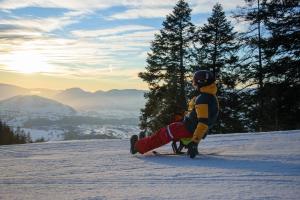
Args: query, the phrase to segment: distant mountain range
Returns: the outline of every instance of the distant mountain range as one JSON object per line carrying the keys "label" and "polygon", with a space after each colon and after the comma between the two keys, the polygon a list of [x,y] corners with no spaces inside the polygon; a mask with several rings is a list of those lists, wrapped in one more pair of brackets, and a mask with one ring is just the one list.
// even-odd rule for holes
{"label": "distant mountain range", "polygon": [[58,102],[57,101],[38,96],[34,95],[30,96],[30,95],[25,96],[19,95],[20,96],[15,96],[5,100],[1,101],[0,102],[0,111],[3,112],[13,112],[30,114],[34,114],[42,116],[52,115],[52,114],[65,116],[69,115],[73,115],[77,112],[71,107]]}
{"label": "distant mountain range", "polygon": [[[36,89],[29,89],[7,84],[0,84],[0,100],[8,100],[4,103],[18,104],[16,106],[17,108],[19,103],[21,105],[28,103],[28,98],[30,98],[34,101],[32,102],[41,101],[41,99],[37,100],[37,96],[43,97],[48,99],[49,104],[53,105],[53,102],[49,101],[52,100],[57,101],[63,104],[70,106],[78,111],[83,111],[101,113],[119,112],[124,113],[134,113],[138,114],[140,110],[145,104],[145,100],[144,95],[145,91],[132,89],[103,91],[100,90],[95,92],[91,92],[85,91],[79,88],[72,88],[64,90],[55,90],[35,88]],[[26,98],[25,96],[31,96]],[[15,99],[11,97],[16,97]],[[47,101],[43,102],[46,103]]]}
{"label": "distant mountain range", "polygon": [[21,95],[36,95],[48,98],[50,98],[54,97],[57,93],[61,92],[60,90],[42,89],[41,88],[29,89],[17,86],[6,84],[4,84],[0,83],[0,101],[6,99],[16,96]]}

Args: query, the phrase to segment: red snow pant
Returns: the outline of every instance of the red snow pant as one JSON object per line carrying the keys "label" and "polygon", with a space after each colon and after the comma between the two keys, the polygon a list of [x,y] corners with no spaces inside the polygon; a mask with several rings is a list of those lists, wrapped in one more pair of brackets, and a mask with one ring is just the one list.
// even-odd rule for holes
{"label": "red snow pant", "polygon": [[164,128],[162,128],[150,136],[148,137],[143,138],[137,141],[135,145],[135,149],[140,153],[142,154],[166,144],[173,140],[177,141],[181,139],[182,138],[188,138],[193,136],[193,134],[188,131],[185,126],[183,122],[176,122],[171,124]]}

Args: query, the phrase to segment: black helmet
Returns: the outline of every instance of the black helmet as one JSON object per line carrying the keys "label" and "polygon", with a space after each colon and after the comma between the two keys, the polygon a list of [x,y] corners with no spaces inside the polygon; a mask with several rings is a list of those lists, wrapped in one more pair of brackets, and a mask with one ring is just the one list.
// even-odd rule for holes
{"label": "black helmet", "polygon": [[213,73],[207,70],[199,70],[195,72],[193,78],[193,84],[199,87],[201,87],[206,86],[211,84],[215,81],[215,77],[214,77]]}

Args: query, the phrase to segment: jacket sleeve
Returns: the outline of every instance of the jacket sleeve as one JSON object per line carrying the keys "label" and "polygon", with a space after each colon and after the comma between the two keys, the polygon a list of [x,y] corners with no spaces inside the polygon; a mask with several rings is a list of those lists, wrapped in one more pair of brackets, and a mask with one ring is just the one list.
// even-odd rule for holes
{"label": "jacket sleeve", "polygon": [[192,139],[193,142],[199,143],[202,138],[208,130],[208,124],[209,110],[208,99],[203,95],[204,96],[199,96],[196,101],[195,109],[197,114],[198,122],[197,126],[194,132]]}

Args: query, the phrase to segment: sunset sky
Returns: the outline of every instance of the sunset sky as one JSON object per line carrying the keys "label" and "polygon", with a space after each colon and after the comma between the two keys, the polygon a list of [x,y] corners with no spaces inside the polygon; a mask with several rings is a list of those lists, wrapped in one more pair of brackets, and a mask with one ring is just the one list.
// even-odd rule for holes
{"label": "sunset sky", "polygon": [[[171,12],[178,0],[46,0],[0,0],[0,83],[12,84],[28,88],[39,88],[62,89],[77,87],[90,91],[101,90],[133,88],[138,89],[147,89],[147,85],[137,77],[138,72],[144,71],[146,64],[145,60],[155,33],[160,29],[166,15]],[[228,15],[239,5],[243,5],[244,0],[223,0],[219,1],[213,0],[189,0],[188,2],[193,10],[192,21],[197,26],[204,24],[211,13],[212,7],[216,2],[220,2]],[[236,30],[243,28],[235,25]]]}

